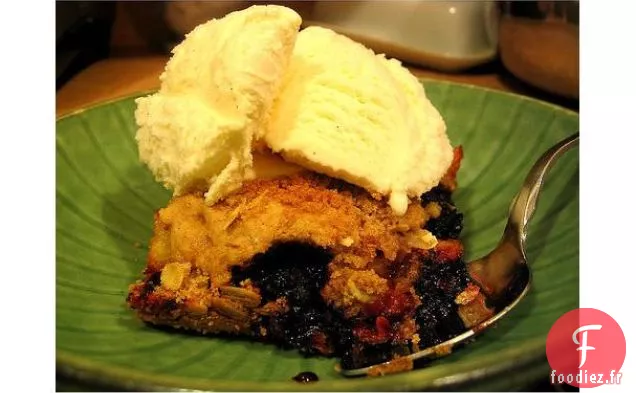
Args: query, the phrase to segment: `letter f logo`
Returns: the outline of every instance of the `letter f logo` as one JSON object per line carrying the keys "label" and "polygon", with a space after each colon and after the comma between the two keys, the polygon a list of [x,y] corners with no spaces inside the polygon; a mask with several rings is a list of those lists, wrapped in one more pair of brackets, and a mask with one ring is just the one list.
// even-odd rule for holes
{"label": "letter f logo", "polygon": [[[582,355],[581,356],[581,364],[577,367],[581,368],[586,361],[586,357],[587,351],[591,350],[595,350],[595,348],[587,345],[588,330],[600,330],[602,327],[602,325],[586,325],[582,326],[575,330],[572,336],[572,339],[575,344],[580,345],[577,349],[577,351],[581,351]],[[581,342],[578,341],[577,335],[581,332]]]}

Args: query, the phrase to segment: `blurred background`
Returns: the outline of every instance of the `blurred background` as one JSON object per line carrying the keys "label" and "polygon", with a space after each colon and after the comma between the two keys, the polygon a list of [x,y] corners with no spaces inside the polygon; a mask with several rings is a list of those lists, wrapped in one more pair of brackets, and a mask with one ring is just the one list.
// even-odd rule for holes
{"label": "blurred background", "polygon": [[462,76],[477,78],[492,75],[505,89],[550,101],[578,111],[579,65],[579,1],[415,1],[304,1],[274,2],[234,1],[171,1],[167,2],[135,1],[102,2],[92,1],[56,2],[56,89],[60,89],[75,76],[95,63],[103,60],[151,56],[169,56],[170,50],[187,32],[200,23],[253,4],[264,3],[284,4],[297,10],[303,18],[304,25],[322,25],[352,37],[375,50],[399,59],[416,70],[429,70],[453,80],[465,81]]}

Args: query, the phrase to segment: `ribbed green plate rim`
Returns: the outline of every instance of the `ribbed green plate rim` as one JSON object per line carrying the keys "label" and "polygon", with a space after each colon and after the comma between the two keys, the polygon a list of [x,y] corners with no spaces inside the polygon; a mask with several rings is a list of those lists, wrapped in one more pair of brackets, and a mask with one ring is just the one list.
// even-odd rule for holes
{"label": "ribbed green plate rim", "polygon": [[[214,338],[195,339],[136,325],[122,327],[112,322],[115,316],[98,309],[82,310],[77,304],[92,306],[107,304],[125,291],[123,284],[136,278],[144,264],[145,248],[121,243],[123,238],[146,244],[152,223],[151,216],[136,217],[133,212],[160,208],[169,196],[134,158],[134,122],[132,116],[136,94],[71,113],[58,119],[56,159],[57,224],[56,233],[57,256],[56,359],[59,373],[80,381],[129,390],[340,390],[425,390],[429,389],[510,390],[548,374],[545,358],[545,337],[550,325],[563,313],[578,306],[578,150],[568,153],[552,170],[530,229],[528,252],[534,276],[533,288],[526,299],[498,327],[487,331],[475,342],[426,368],[406,373],[378,378],[343,379],[330,369],[335,361],[303,358],[293,352]],[[455,200],[466,216],[464,235],[468,259],[481,255],[495,244],[502,230],[509,202],[535,159],[549,146],[566,136],[578,131],[578,114],[560,107],[522,96],[456,83],[424,80],[428,95],[446,118],[451,141],[464,146],[465,158],[459,177],[460,185]],[[116,342],[147,342],[148,334],[180,341],[189,348],[220,341],[235,369],[231,378],[209,377],[195,369],[153,371],[145,362],[164,360],[168,356],[160,351],[132,353],[123,357],[98,351],[111,348]],[[289,381],[295,371],[314,368],[321,371],[321,382],[306,386]],[[288,370],[273,370],[269,380],[255,378],[251,373],[273,362],[297,368]],[[207,360],[214,365],[222,364],[224,353]],[[119,209],[109,198],[111,191],[119,195]],[[121,341],[108,339],[108,334],[118,334]],[[130,318],[122,308],[117,315]],[[99,288],[103,293],[90,293],[91,288]],[[138,359],[139,365],[129,364]]]}

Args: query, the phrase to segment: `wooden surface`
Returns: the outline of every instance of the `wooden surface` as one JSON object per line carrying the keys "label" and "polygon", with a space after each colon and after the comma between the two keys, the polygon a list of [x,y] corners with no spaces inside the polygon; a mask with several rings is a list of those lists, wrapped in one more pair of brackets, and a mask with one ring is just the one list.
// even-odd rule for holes
{"label": "wooden surface", "polygon": [[[104,101],[111,100],[138,92],[159,87],[159,77],[168,58],[164,56],[150,56],[148,57],[126,57],[106,59],[93,64],[77,75],[58,91],[56,98],[56,112],[58,116]],[[578,101],[572,101],[553,96],[525,85],[506,72],[500,64],[495,63],[465,73],[449,74],[416,68],[410,68],[416,76],[424,78],[444,80],[475,85],[530,96],[557,104],[578,111]]]}

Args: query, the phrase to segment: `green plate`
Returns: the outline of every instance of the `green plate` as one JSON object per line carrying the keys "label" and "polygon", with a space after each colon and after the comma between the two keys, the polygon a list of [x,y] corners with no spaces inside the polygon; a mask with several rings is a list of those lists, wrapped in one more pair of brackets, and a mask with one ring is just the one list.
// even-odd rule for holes
{"label": "green plate", "polygon": [[[549,368],[545,359],[545,339],[552,324],[562,314],[578,306],[579,250],[579,171],[578,148],[567,153],[552,169],[529,231],[528,254],[535,281],[529,294],[504,320],[465,347],[423,369],[385,377],[347,379],[334,372],[335,359],[303,357],[297,353],[258,343],[169,332],[143,325],[124,304],[128,285],[138,278],[144,266],[154,211],[167,203],[170,195],[138,160],[135,141],[134,96],[81,111],[57,121],[56,154],[56,351],[58,373],[63,377],[120,389],[153,390],[189,389],[210,390],[411,390],[442,389],[507,390],[522,387],[527,383],[548,375]],[[579,130],[578,114],[527,98],[464,85],[424,81],[429,96],[445,118],[453,145],[462,144],[465,157],[458,177],[460,186],[454,199],[465,215],[464,239],[468,261],[493,248],[503,230],[509,204],[534,161],[555,142]],[[301,371],[315,371],[321,381],[307,386],[290,380]]]}

